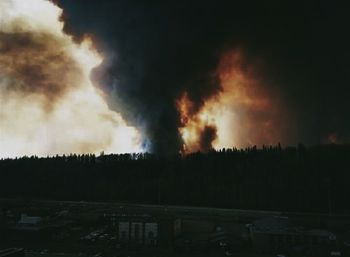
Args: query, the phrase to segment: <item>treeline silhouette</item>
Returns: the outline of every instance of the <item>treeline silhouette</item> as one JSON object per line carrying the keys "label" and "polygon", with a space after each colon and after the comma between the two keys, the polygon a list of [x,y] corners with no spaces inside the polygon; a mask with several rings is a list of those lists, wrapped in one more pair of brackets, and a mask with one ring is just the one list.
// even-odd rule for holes
{"label": "treeline silhouette", "polygon": [[283,148],[278,145],[259,148],[254,147],[241,150],[237,149],[224,149],[207,153],[196,153],[184,156],[178,155],[165,158],[146,153],[132,154],[106,155],[102,153],[98,156],[92,154],[60,156],[43,158],[33,157],[0,160],[0,198],[44,199],[90,201],[110,201],[173,205],[185,205],[232,208],[317,212],[348,213],[350,209],[348,197],[350,193],[350,145],[324,145],[307,148],[303,146]]}

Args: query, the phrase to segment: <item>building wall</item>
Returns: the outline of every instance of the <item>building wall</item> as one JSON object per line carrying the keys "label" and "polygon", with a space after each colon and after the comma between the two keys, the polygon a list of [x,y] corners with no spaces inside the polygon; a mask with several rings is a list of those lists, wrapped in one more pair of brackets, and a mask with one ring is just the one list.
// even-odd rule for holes
{"label": "building wall", "polygon": [[271,252],[277,252],[283,250],[290,249],[296,246],[302,246],[309,250],[316,249],[325,249],[327,248],[332,249],[336,249],[336,240],[331,240],[323,235],[312,235],[300,233],[281,233],[279,234],[259,232],[252,234],[252,242],[254,249],[258,252],[270,253]]}
{"label": "building wall", "polygon": [[182,224],[180,219],[175,219],[172,217],[167,216],[165,217],[154,217],[146,216],[148,217],[138,216],[125,216],[119,217],[113,216],[111,219],[113,226],[116,227],[119,242],[125,244],[129,244],[151,246],[166,246],[164,247],[172,246],[175,238],[179,236],[181,233]]}
{"label": "building wall", "polygon": [[132,243],[140,245],[147,245],[152,246],[157,245],[158,241],[159,232],[158,231],[158,223],[154,222],[136,221],[122,221],[118,223],[118,234],[119,242],[124,243]]}
{"label": "building wall", "polygon": [[119,241],[122,243],[127,243],[129,242],[130,232],[129,234],[130,226],[130,222],[123,221],[125,222],[119,222],[118,227],[118,233]]}
{"label": "building wall", "polygon": [[158,229],[159,239],[158,241],[160,246],[165,247],[169,247],[173,245],[174,240],[176,237],[175,227],[176,223],[173,217],[162,217],[160,218],[159,219],[159,227]]}
{"label": "building wall", "polygon": [[142,222],[131,222],[130,238],[132,242],[139,244],[143,244],[144,234],[144,223]]}
{"label": "building wall", "polygon": [[148,245],[157,245],[158,237],[158,224],[156,223],[146,223],[145,226],[145,244]]}

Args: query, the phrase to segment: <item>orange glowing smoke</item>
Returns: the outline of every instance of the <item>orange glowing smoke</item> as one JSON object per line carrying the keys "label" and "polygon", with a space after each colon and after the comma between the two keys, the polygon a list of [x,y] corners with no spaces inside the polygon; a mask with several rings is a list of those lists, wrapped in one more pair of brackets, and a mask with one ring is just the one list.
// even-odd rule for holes
{"label": "orange glowing smoke", "polygon": [[140,136],[138,131],[133,127],[128,126],[121,115],[109,109],[99,89],[92,84],[90,77],[92,69],[102,63],[102,57],[95,49],[91,41],[87,36],[80,44],[74,42],[72,37],[63,32],[63,22],[59,20],[63,11],[51,2],[44,0],[0,0],[0,154],[0,158],[28,155],[37,155],[41,156],[72,153],[127,152],[141,151]]}
{"label": "orange glowing smoke", "polygon": [[188,97],[186,92],[180,99],[177,103],[178,109],[180,113],[182,127],[179,130],[184,142],[182,151],[186,153],[188,152],[203,151],[208,151],[212,149],[212,145],[217,139],[217,128],[216,119],[213,115],[216,113],[212,108],[210,102],[206,102],[200,111],[194,114],[194,105]]}
{"label": "orange glowing smoke", "polygon": [[219,93],[206,100],[201,108],[197,111],[192,110],[194,105],[186,92],[182,96],[176,103],[181,119],[181,126],[179,130],[184,143],[182,153],[188,153],[198,151],[207,151],[211,149],[216,149],[238,147],[240,148],[255,145],[270,144],[276,144],[283,141],[284,134],[283,109],[281,103],[278,99],[277,94],[273,94],[257,80],[253,68],[245,64],[241,52],[237,51],[233,51],[223,55],[218,66],[217,73],[222,87]]}

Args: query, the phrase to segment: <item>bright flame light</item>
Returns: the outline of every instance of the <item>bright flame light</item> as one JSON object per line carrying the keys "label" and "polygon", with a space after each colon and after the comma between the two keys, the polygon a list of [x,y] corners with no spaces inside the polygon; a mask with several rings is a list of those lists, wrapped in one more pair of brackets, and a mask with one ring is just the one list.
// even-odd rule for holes
{"label": "bright flame light", "polygon": [[[181,118],[181,125],[179,131],[184,143],[182,152],[187,153],[199,151],[207,151],[211,148],[217,149],[237,147],[241,148],[254,145],[267,144],[276,144],[283,139],[283,119],[281,118],[282,108],[277,98],[273,98],[271,93],[264,88],[259,81],[254,78],[254,72],[247,68],[243,69],[242,64],[242,54],[238,51],[233,51],[223,55],[219,64],[217,72],[221,84],[222,90],[217,94],[206,100],[203,106],[196,112],[193,111],[193,104],[186,93],[177,101],[177,105]],[[203,148],[202,139],[208,128],[212,130],[212,137],[206,137],[211,142],[206,142],[205,148]]]}
{"label": "bright flame light", "polygon": [[0,5],[0,152],[0,158],[28,155],[37,155],[41,156],[74,153],[98,153],[102,151],[118,153],[125,152],[141,152],[141,138],[139,132],[133,127],[127,125],[121,115],[109,109],[101,91],[92,84],[90,77],[92,69],[100,64],[103,60],[100,54],[95,50],[91,39],[87,37],[80,44],[74,43],[71,37],[63,32],[63,22],[59,20],[63,11],[51,2],[44,0],[1,0]]}

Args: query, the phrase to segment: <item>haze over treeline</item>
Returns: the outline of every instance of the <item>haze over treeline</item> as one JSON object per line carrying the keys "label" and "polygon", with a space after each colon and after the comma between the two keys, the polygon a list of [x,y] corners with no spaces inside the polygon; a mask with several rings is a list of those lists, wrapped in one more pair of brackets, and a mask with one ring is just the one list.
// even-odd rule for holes
{"label": "haze over treeline", "polygon": [[160,158],[151,154],[91,155],[75,155],[50,157],[46,158],[28,157],[16,159],[5,159],[0,161],[0,197],[31,199],[43,199],[89,201],[113,201],[133,203],[143,203],[173,205],[185,205],[274,210],[318,212],[349,213],[350,210],[347,197],[350,193],[349,180],[350,145],[323,145],[308,148],[302,145],[284,148],[279,145],[271,147],[239,149],[225,149],[204,154],[198,153],[183,156],[177,155],[166,158]]}

